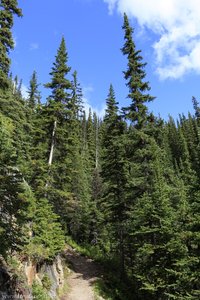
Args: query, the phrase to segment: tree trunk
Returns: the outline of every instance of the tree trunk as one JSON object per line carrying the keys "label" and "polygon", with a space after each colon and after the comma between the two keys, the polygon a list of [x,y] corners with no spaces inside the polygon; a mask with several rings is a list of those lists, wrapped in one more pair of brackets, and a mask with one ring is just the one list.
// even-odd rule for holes
{"label": "tree trunk", "polygon": [[[55,119],[54,124],[52,135],[51,142],[51,147],[49,157],[48,164],[49,168],[52,164],[54,151],[55,143],[55,135],[57,126],[57,122]],[[48,179],[45,186],[45,188],[48,188],[49,183]],[[47,197],[47,192],[45,192],[45,197]],[[50,171],[49,169],[48,174]]]}
{"label": "tree trunk", "polygon": [[50,166],[52,165],[53,157],[55,142],[55,136],[57,124],[57,122],[55,119],[54,124],[52,135],[51,144],[50,154],[49,156],[48,165]]}

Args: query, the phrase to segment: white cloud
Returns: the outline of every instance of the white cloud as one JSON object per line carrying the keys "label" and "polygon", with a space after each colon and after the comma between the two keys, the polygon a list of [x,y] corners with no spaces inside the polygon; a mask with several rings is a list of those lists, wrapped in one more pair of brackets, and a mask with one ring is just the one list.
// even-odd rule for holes
{"label": "white cloud", "polygon": [[98,108],[89,103],[88,99],[87,98],[83,98],[84,104],[84,109],[86,113],[87,118],[89,114],[89,112],[90,108],[92,113],[95,112],[96,112],[97,116],[101,119],[103,119],[103,118],[105,114],[106,104],[102,103],[100,108]]}
{"label": "white cloud", "polygon": [[89,95],[90,92],[91,94],[94,90],[93,86],[91,85],[87,85],[89,86],[84,86],[83,89],[83,94],[85,95]]}
{"label": "white cloud", "polygon": [[122,14],[125,12],[131,17],[136,18],[139,24],[143,29],[147,28],[157,35],[157,41],[152,45],[155,52],[157,71],[161,79],[172,78],[180,78],[185,74],[192,71],[200,74],[200,5],[199,0],[121,0],[104,0],[109,6],[109,13],[116,9]]}
{"label": "white cloud", "polygon": [[18,47],[17,46],[17,37],[15,36],[13,36],[14,48]]}
{"label": "white cloud", "polygon": [[23,84],[22,83],[21,89],[22,97],[26,99],[28,98],[28,88]]}
{"label": "white cloud", "polygon": [[97,116],[102,119],[103,118],[105,114],[106,104],[104,103],[102,103],[100,107],[95,106],[92,104],[90,102],[91,95],[90,95],[94,90],[95,89],[91,86],[93,85],[83,86],[83,93],[84,109],[86,113],[87,118],[89,114],[89,110],[91,109],[92,113],[95,112],[96,112]]}
{"label": "white cloud", "polygon": [[39,44],[37,43],[31,43],[30,46],[30,50],[35,50],[39,49]]}

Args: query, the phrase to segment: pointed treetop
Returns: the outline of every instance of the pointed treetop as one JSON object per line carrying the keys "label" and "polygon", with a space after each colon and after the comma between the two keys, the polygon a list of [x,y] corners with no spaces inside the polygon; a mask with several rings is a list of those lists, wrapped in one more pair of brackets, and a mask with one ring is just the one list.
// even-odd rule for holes
{"label": "pointed treetop", "polygon": [[37,75],[36,71],[34,71],[31,78],[30,83],[30,85],[28,91],[28,96],[29,94],[28,101],[29,105],[31,109],[33,109],[37,106],[36,105],[40,103],[41,96],[39,90],[38,92],[38,87],[39,85],[37,81]]}
{"label": "pointed treetop", "polygon": [[196,118],[199,119],[200,119],[200,108],[199,103],[195,97],[193,95],[192,100],[193,106],[195,113]]}
{"label": "pointed treetop", "polygon": [[46,87],[52,89],[52,94],[50,98],[57,102],[61,102],[66,101],[66,99],[69,95],[67,92],[68,89],[71,89],[71,83],[67,78],[66,80],[66,75],[70,72],[71,68],[67,66],[68,57],[68,53],[67,53],[65,41],[64,37],[63,36],[59,47],[57,51],[57,55],[55,57],[55,61],[53,64],[52,71],[50,72],[51,78],[52,76],[51,82],[44,85]]}
{"label": "pointed treetop", "polygon": [[77,72],[76,70],[72,73],[72,77],[73,79],[71,83],[72,88],[71,103],[71,110],[74,117],[78,117],[82,116],[83,112],[83,96],[82,89],[79,82],[78,83]]}
{"label": "pointed treetop", "polygon": [[143,127],[147,120],[147,114],[148,108],[147,110],[146,102],[151,102],[154,98],[147,93],[150,89],[149,82],[144,81],[146,74],[144,70],[146,63],[142,62],[141,50],[136,50],[136,48],[132,37],[133,29],[130,25],[128,18],[126,14],[124,14],[124,22],[123,26],[125,43],[122,49],[123,55],[127,56],[128,62],[128,69],[124,73],[124,77],[127,81],[126,85],[128,86],[129,90],[128,98],[130,98],[132,102],[130,106],[123,108],[124,113],[126,118],[130,119],[133,124],[139,128]]}
{"label": "pointed treetop", "polygon": [[104,119],[105,121],[111,117],[116,116],[118,111],[118,102],[116,102],[114,89],[112,84],[110,84],[109,91],[106,101],[107,106],[106,108],[105,115],[105,119]]}
{"label": "pointed treetop", "polygon": [[123,54],[125,55],[129,54],[128,48],[131,47],[132,47],[132,50],[135,50],[135,45],[132,38],[132,35],[134,31],[132,27],[130,26],[128,17],[127,16],[125,12],[124,15],[124,22],[122,28],[124,30],[125,34],[124,33],[124,38],[126,41],[124,47],[122,49]]}

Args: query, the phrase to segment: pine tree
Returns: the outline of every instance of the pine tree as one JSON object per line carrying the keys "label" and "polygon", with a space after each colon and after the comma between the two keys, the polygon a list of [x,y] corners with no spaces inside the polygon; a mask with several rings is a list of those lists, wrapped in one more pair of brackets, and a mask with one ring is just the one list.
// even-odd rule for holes
{"label": "pine tree", "polygon": [[[72,82],[66,78],[70,69],[67,65],[67,55],[64,37],[63,37],[57,53],[56,59],[50,74],[52,77],[52,81],[44,86],[51,88],[52,92],[49,98],[46,107],[43,108],[44,132],[48,133],[46,136],[47,145],[49,150],[48,161],[48,172],[46,168],[46,194],[49,200],[53,205],[56,213],[61,216],[63,226],[68,234],[72,234],[76,238],[80,237],[79,229],[81,221],[81,211],[88,198],[88,190],[84,170],[84,163],[81,154],[81,136],[80,132],[81,126],[80,114],[82,103],[82,95],[80,86],[77,79],[77,72],[74,73]],[[84,181],[85,186],[82,185]]]}
{"label": "pine tree", "polygon": [[195,116],[199,123],[200,119],[200,110],[199,103],[195,97],[192,97],[192,101],[194,110],[195,112]]}
{"label": "pine tree", "polygon": [[89,114],[87,119],[86,134],[87,148],[88,150],[89,160],[91,172],[95,169],[96,163],[96,145],[95,134],[95,130],[93,122],[93,118],[91,109],[89,109]]}
{"label": "pine tree", "polygon": [[4,88],[4,89],[8,87],[9,83],[8,77],[10,65],[10,60],[8,56],[10,50],[14,48],[14,43],[11,30],[13,25],[13,15],[16,15],[20,17],[22,16],[22,12],[20,8],[18,8],[18,4],[17,0],[1,0],[0,3],[0,63],[0,88]]}
{"label": "pine tree", "polygon": [[19,250],[25,242],[25,234],[24,230],[26,223],[28,219],[27,211],[31,202],[31,197],[29,192],[29,188],[22,175],[17,165],[17,154],[15,150],[13,139],[14,127],[11,121],[7,118],[0,114],[0,200],[0,225],[1,247],[1,254],[6,255],[10,251]]}
{"label": "pine tree", "polygon": [[49,261],[53,260],[57,254],[63,250],[64,246],[64,233],[61,228],[61,225],[59,221],[59,217],[53,212],[53,207],[49,203],[47,199],[43,198],[36,201],[35,208],[30,219],[31,220],[31,224],[30,228],[31,232],[30,236],[26,240],[26,244],[24,247],[23,251],[36,262],[43,262],[44,260]]}
{"label": "pine tree", "polygon": [[[139,299],[184,299],[184,291],[181,290],[181,278],[187,277],[187,268],[186,261],[188,257],[187,248],[183,236],[186,235],[188,230],[181,225],[188,221],[187,217],[189,212],[188,208],[187,191],[182,180],[180,180],[174,173],[173,181],[173,185],[166,174],[164,154],[153,140],[149,149],[153,155],[148,167],[151,172],[148,176],[149,187],[140,197],[135,198],[135,202],[130,211],[130,238],[129,242],[131,246],[132,254],[132,264],[129,263],[129,268],[132,269],[133,278],[135,279],[136,287]],[[169,168],[166,173],[171,172]],[[175,205],[175,198],[176,200],[176,208]]]}
{"label": "pine tree", "polygon": [[131,100],[131,105],[124,108],[125,116],[131,123],[126,137],[127,143],[126,151],[127,161],[129,165],[129,180],[127,193],[129,196],[129,201],[132,202],[139,197],[141,197],[150,187],[149,176],[151,176],[151,161],[153,157],[153,153],[151,153],[151,145],[154,140],[154,130],[152,130],[151,122],[152,116],[148,114],[148,110],[146,104],[155,98],[150,95],[144,93],[149,90],[150,90],[149,83],[144,81],[145,75],[145,71],[143,70],[146,64],[142,63],[142,58],[140,54],[141,51],[136,51],[132,36],[133,29],[130,26],[126,14],[124,14],[124,21],[123,28],[125,32],[125,44],[121,52],[128,57],[128,69],[124,72],[124,76],[127,81],[127,85],[129,89],[128,99],[129,97]]}
{"label": "pine tree", "polygon": [[37,107],[36,106],[40,104],[41,97],[40,93],[38,89],[39,85],[37,82],[37,75],[36,71],[34,71],[30,80],[30,86],[28,90],[28,103],[29,107],[33,110]]}
{"label": "pine tree", "polygon": [[124,138],[125,124],[120,118],[118,110],[118,104],[115,99],[114,89],[111,84],[106,102],[107,106],[103,126],[102,151],[102,169],[101,174],[103,181],[103,192],[101,204],[101,209],[103,213],[103,223],[107,230],[107,236],[105,240],[104,247],[110,247],[110,251],[115,253],[115,255],[119,258],[120,268],[120,276],[124,275],[125,254],[124,254],[126,227],[127,214],[126,191],[126,186],[129,174],[128,171],[126,159],[126,153],[125,148],[126,144]]}
{"label": "pine tree", "polygon": [[68,56],[64,37],[63,36],[55,58],[55,62],[53,64],[52,70],[50,73],[51,77],[51,82],[45,84],[45,87],[49,88],[53,91],[50,97],[55,103],[59,103],[66,104],[67,99],[70,95],[66,92],[71,89],[71,83],[67,78],[66,80],[66,76],[69,72],[71,68],[67,66]]}
{"label": "pine tree", "polygon": [[[125,268],[132,271],[138,296],[138,299],[165,299],[165,295],[169,286],[167,271],[161,271],[163,265],[173,270],[173,263],[168,255],[169,245],[173,243],[173,238],[175,234],[172,229],[175,221],[174,212],[171,206],[172,201],[171,196],[169,179],[162,166],[167,166],[165,159],[165,152],[158,145],[155,140],[155,123],[153,114],[148,114],[147,103],[155,98],[146,92],[150,90],[149,83],[144,81],[146,75],[143,69],[145,65],[142,62],[141,51],[136,51],[132,36],[133,31],[129,24],[127,16],[124,15],[125,44],[121,51],[128,57],[128,70],[124,73],[129,91],[128,99],[131,98],[131,105],[123,109],[126,118],[131,122],[125,138],[126,142],[126,161],[128,168],[128,174],[126,184],[124,184],[126,197],[126,234],[124,242],[124,252]],[[177,196],[177,201],[182,201]],[[181,243],[179,239],[176,243]],[[162,147],[162,140],[160,144]]]}
{"label": "pine tree", "polygon": [[38,117],[36,121],[38,124],[37,132],[34,143],[36,148],[35,154],[33,158],[35,162],[33,183],[37,198],[45,198],[47,197],[54,207],[55,212],[63,218],[65,218],[67,214],[66,209],[67,211],[66,201],[68,201],[68,206],[70,202],[75,203],[70,188],[71,181],[67,167],[71,162],[69,156],[71,155],[68,151],[68,142],[67,144],[68,134],[67,122],[69,119],[69,115],[68,104],[71,93],[71,82],[66,77],[71,68],[67,66],[68,55],[67,54],[64,37],[62,39],[50,73],[51,77],[51,81],[44,86],[51,90],[51,93],[47,100],[47,102],[38,112]]}
{"label": "pine tree", "polygon": [[30,145],[29,140],[30,142],[30,129],[29,116],[30,112],[29,112],[25,102],[18,93],[18,95],[14,94],[11,85],[8,90],[0,90],[0,110],[3,115],[11,120],[13,124],[14,128],[13,141],[15,149],[16,149],[18,165],[25,178],[28,175],[31,170],[30,170],[28,165],[30,161],[29,151]]}
{"label": "pine tree", "polygon": [[78,119],[80,120],[83,116],[83,96],[82,89],[79,82],[78,81],[77,75],[77,71],[74,71],[72,75],[73,79],[71,83],[72,91],[71,100],[70,102],[71,106],[70,108],[68,104],[68,106],[72,114],[71,120],[72,119]]}
{"label": "pine tree", "polygon": [[149,83],[144,81],[146,74],[144,70],[146,64],[142,62],[141,50],[136,50],[134,42],[132,38],[133,29],[130,27],[128,18],[126,14],[124,14],[124,20],[123,29],[125,33],[124,37],[125,39],[125,43],[122,49],[123,55],[127,56],[128,62],[128,69],[124,73],[124,77],[127,82],[127,87],[128,85],[129,91],[128,98],[130,98],[132,102],[128,107],[123,108],[124,113],[127,118],[139,129],[143,127],[143,126],[147,121],[147,107],[145,104],[153,100],[155,98],[147,93],[150,90]]}
{"label": "pine tree", "polygon": [[48,102],[46,107],[47,121],[47,127],[48,125],[50,130],[49,132],[51,136],[50,141],[50,147],[48,163],[51,167],[55,148],[56,141],[59,145],[59,138],[56,139],[58,132],[68,117],[67,112],[67,107],[69,99],[69,94],[70,96],[69,89],[71,92],[71,85],[70,81],[66,77],[71,68],[67,66],[67,62],[68,58],[64,37],[63,37],[55,58],[55,62],[53,64],[52,70],[50,74],[52,77],[51,82],[45,84],[45,87],[50,88],[52,92],[48,99]]}

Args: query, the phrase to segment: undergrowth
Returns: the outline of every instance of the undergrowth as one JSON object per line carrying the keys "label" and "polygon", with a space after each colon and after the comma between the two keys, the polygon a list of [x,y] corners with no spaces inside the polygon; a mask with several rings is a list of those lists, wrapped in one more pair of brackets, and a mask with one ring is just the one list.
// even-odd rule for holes
{"label": "undergrowth", "polygon": [[51,300],[47,293],[47,290],[41,286],[41,285],[36,282],[34,282],[32,286],[32,291],[33,299],[36,300]]}
{"label": "undergrowth", "polygon": [[87,244],[80,245],[75,242],[75,241],[70,238],[72,237],[67,237],[66,241],[68,245],[75,249],[78,252],[82,255],[87,256],[95,260],[95,261],[102,262],[104,261],[104,254],[100,247],[96,245],[94,246]]}

